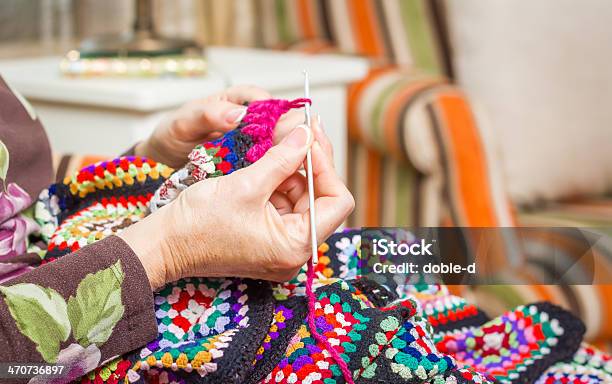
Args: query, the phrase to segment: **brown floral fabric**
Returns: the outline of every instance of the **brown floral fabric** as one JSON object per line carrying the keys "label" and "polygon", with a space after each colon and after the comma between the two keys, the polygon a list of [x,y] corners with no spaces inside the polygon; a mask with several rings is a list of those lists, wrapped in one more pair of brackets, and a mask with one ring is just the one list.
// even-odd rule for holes
{"label": "brown floral fabric", "polygon": [[81,376],[113,357],[126,353],[143,345],[155,338],[157,331],[152,292],[142,264],[126,243],[118,237],[111,236],[51,263],[46,264],[1,286],[0,315],[0,362],[23,363],[43,363],[64,366],[63,374],[56,382],[68,382]]}

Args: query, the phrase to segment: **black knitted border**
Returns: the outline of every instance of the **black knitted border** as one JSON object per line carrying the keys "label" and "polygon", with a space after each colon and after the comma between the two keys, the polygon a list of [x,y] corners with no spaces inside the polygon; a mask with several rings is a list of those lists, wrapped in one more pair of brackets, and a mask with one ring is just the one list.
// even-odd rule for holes
{"label": "black knitted border", "polygon": [[444,333],[462,329],[465,328],[472,328],[480,326],[486,323],[491,320],[487,314],[479,309],[477,309],[477,314],[463,319],[454,321],[450,321],[445,324],[434,326],[433,327],[435,333]]}
{"label": "black knitted border", "polygon": [[293,318],[286,322],[283,331],[279,330],[279,337],[271,342],[271,349],[264,352],[262,359],[257,362],[245,380],[245,384],[254,384],[259,382],[264,379],[283,358],[291,338],[294,336],[298,329],[305,320],[307,313],[307,303],[304,297],[299,297],[295,296],[283,301],[276,302],[294,311],[293,312]]}
{"label": "black knitted border", "polygon": [[377,307],[384,307],[388,305],[399,298],[396,293],[392,292],[385,287],[381,285],[376,282],[371,280],[364,277],[362,277],[355,280],[350,281],[354,287],[358,289]]}
{"label": "black knitted border", "polygon": [[571,359],[580,346],[586,329],[582,321],[569,312],[556,305],[546,302],[538,302],[526,305],[526,307],[536,306],[539,312],[546,312],[549,316],[549,321],[553,319],[557,319],[564,330],[564,334],[559,338],[557,345],[550,347],[552,353],[541,359],[535,360],[533,364],[529,365],[524,372],[520,375],[518,379],[513,380],[513,383],[520,384],[527,384],[532,383],[540,377],[549,367],[558,362]]}

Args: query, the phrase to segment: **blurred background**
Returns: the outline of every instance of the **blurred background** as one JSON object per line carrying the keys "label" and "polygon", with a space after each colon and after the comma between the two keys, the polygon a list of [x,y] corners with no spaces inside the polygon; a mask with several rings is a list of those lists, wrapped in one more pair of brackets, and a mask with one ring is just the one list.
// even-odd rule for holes
{"label": "blurred background", "polygon": [[[280,97],[300,96],[300,67],[308,67],[314,83],[313,98],[336,147],[337,165],[358,202],[350,226],[452,226],[473,227],[557,226],[596,227],[604,234],[611,235],[612,209],[612,2],[603,0],[313,0],[147,0],[157,34],[205,47],[206,70],[199,74],[195,63],[187,64],[180,55],[164,60],[163,75],[147,72],[152,63],[139,61],[134,76],[108,74],[116,63],[88,61],[79,56],[61,68],[62,57],[82,43],[105,36],[128,35],[135,29],[136,2],[125,0],[1,0],[0,5],[0,73],[35,106],[58,153],[111,156],[147,134],[162,115],[188,98],[202,97],[235,82],[262,85]],[[572,309],[586,321],[590,339],[605,344],[612,336],[612,291],[606,284],[585,287],[537,285],[538,274],[551,272],[540,264],[549,252],[567,252],[570,259],[584,256],[571,254],[572,238],[553,239],[544,228],[541,236],[519,244],[512,238],[502,239],[491,248],[503,268],[525,280],[523,285],[464,291],[493,312],[526,301],[549,299]],[[591,251],[604,255],[594,268],[609,277],[612,272],[609,243]]]}

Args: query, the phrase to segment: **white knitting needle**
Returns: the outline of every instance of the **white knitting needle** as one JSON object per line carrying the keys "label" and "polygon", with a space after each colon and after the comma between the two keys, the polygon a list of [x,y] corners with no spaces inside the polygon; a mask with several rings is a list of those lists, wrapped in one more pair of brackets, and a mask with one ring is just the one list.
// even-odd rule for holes
{"label": "white knitting needle", "polygon": [[[307,152],[306,162],[307,166],[307,178],[309,201],[310,224],[312,256],[313,265],[316,265],[318,261],[318,248],[316,231],[315,212],[315,208],[314,187],[313,182],[312,159],[311,151],[310,148]],[[310,98],[309,83],[309,78],[308,73],[305,69],[303,72],[304,76],[304,97],[308,99]],[[311,122],[310,104],[306,103],[305,106],[305,116],[306,124],[312,135]]]}

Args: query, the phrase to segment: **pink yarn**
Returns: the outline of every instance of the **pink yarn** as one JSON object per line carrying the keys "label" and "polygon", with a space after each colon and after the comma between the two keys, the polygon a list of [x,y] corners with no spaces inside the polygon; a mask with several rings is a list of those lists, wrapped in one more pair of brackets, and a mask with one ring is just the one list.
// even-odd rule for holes
{"label": "pink yarn", "polygon": [[262,157],[272,145],[272,143],[268,142],[261,142],[263,143],[259,143],[252,146],[247,153],[247,160],[253,162]]}
{"label": "pink yarn", "polygon": [[325,346],[328,350],[330,354],[339,366],[345,380],[349,384],[354,384],[352,376],[347,364],[324,336],[320,334],[317,330],[315,322],[315,308],[316,298],[313,290],[314,272],[313,260],[310,258],[307,263],[306,296],[307,294],[308,310],[307,318],[311,333],[315,340]]}
{"label": "pink yarn", "polygon": [[247,151],[246,158],[251,163],[256,161],[263,156],[268,149],[273,145],[273,134],[276,123],[282,115],[292,109],[304,107],[306,103],[310,104],[312,100],[304,98],[299,98],[291,101],[278,99],[263,100],[251,102],[248,107],[246,117],[242,120],[248,124],[241,130],[252,137],[253,143],[252,147]]}

